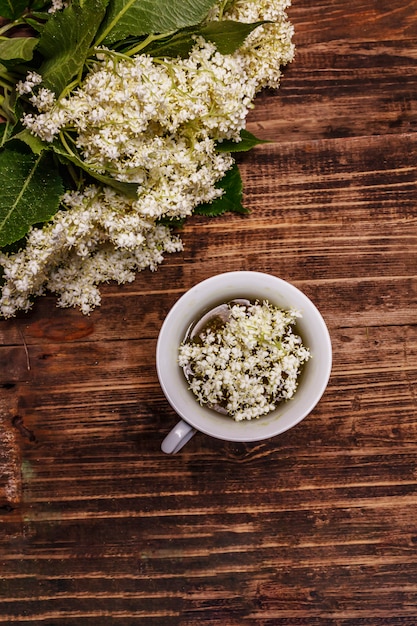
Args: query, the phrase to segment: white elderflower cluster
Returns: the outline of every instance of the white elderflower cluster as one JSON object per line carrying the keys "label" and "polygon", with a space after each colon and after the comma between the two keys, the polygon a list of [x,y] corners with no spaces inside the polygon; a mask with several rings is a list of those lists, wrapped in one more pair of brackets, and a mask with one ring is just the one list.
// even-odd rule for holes
{"label": "white elderflower cluster", "polygon": [[[95,176],[104,176],[135,185],[137,196],[134,201],[106,187],[88,187],[80,192],[67,193],[56,216],[41,228],[34,228],[28,233],[26,248],[16,253],[0,253],[4,284],[0,299],[0,314],[10,318],[18,309],[28,310],[33,296],[49,290],[58,294],[60,306],[79,306],[85,314],[100,302],[99,283],[114,279],[121,283],[133,280],[135,271],[148,267],[154,269],[162,260],[163,253],[181,250],[181,244],[159,220],[163,217],[183,219],[191,215],[199,204],[212,202],[224,192],[216,185],[233,166],[234,160],[230,153],[218,151],[216,145],[226,139],[238,141],[257,92],[265,86],[279,86],[280,67],[293,59],[292,28],[284,14],[290,0],[222,0],[210,13],[210,20],[230,19],[245,22],[271,20],[276,22],[256,28],[236,52],[229,55],[221,55],[213,44],[198,36],[188,58],[153,58],[143,53],[131,58],[105,48],[97,50],[94,63],[90,60],[83,81],[73,91],[57,97],[42,85],[42,76],[32,71],[16,85],[17,92],[33,105],[33,112],[24,114],[21,121],[30,132],[49,144],[57,139],[70,158],[80,157],[86,170]],[[52,0],[50,12],[60,11],[70,4],[62,0]]]}
{"label": "white elderflower cluster", "polygon": [[35,86],[39,85],[42,81],[42,75],[32,71],[27,74],[25,81],[19,81],[16,85],[16,92],[20,95],[28,94],[32,92]]}
{"label": "white elderflower cluster", "polygon": [[176,252],[183,248],[178,238],[172,235],[167,227],[140,216],[135,207],[136,202],[128,199],[108,187],[100,188],[91,185],[82,192],[67,193],[62,202],[67,209],[59,211],[50,223],[42,228],[32,228],[28,236],[26,247],[17,253],[11,254],[0,253],[0,262],[3,267],[5,281],[0,299],[0,312],[6,318],[14,315],[19,310],[29,310],[32,296],[40,295],[49,290],[59,296],[58,305],[65,307],[78,306],[85,315],[101,302],[97,284],[113,280],[121,284],[134,281],[136,272],[146,268],[155,270],[162,261],[164,252]]}
{"label": "white elderflower cluster", "polygon": [[52,141],[61,130],[76,132],[76,146],[87,164],[100,173],[110,175],[120,181],[137,183],[142,214],[154,217],[165,215],[179,217],[189,216],[198,204],[211,201],[223,193],[214,186],[234,164],[230,154],[216,151],[216,139],[230,137],[237,138],[244,125],[253,90],[240,63],[217,53],[213,45],[202,41],[186,60],[176,59],[157,63],[145,55],[130,59],[116,61],[109,52],[103,54],[103,60],[95,65],[80,88],[72,95],[52,103],[48,111],[46,90],[38,91],[31,99],[42,113],[25,115],[23,121],[30,131],[46,141]]}
{"label": "white elderflower cluster", "polygon": [[[256,80],[256,92],[266,87],[276,88],[280,85],[281,68],[293,60],[295,51],[295,47],[292,41],[294,30],[286,15],[286,10],[291,4],[291,0],[233,0],[222,15],[220,19],[228,19],[246,23],[255,23],[263,20],[272,22],[258,27],[248,36],[244,44],[236,53],[239,57],[247,73]],[[219,5],[212,10],[211,19],[219,19]]]}
{"label": "white elderflower cluster", "polygon": [[178,365],[185,369],[191,390],[201,405],[206,405],[226,413],[237,421],[255,419],[274,410],[279,402],[292,398],[296,390],[298,378],[303,364],[310,359],[310,352],[302,343],[301,337],[294,333],[293,327],[301,314],[295,310],[283,310],[266,301],[245,305],[229,303],[229,319],[219,326],[215,323],[209,324],[205,330],[192,340],[187,340],[180,345]]}
{"label": "white elderflower cluster", "polygon": [[254,96],[254,83],[246,74],[239,59],[220,55],[212,44],[200,40],[187,59],[174,59],[156,62],[146,55],[140,55],[135,58],[116,61],[109,51],[102,51],[102,60],[92,69],[81,87],[71,95],[56,102],[51,97],[49,110],[45,90],[32,96],[32,101],[40,112],[26,114],[22,120],[28,129],[45,141],[51,142],[62,131],[74,133],[76,146],[86,163],[100,173],[110,175],[121,181],[138,183],[138,195],[148,198],[142,209],[153,217],[163,214],[182,217],[188,216],[199,203],[212,201],[222,193],[214,186],[233,165],[231,154],[216,152],[216,141],[225,138],[238,139]]}
{"label": "white elderflower cluster", "polygon": [[144,54],[131,58],[118,58],[109,50],[104,49],[96,55],[100,61],[93,66],[82,85],[66,98],[62,98],[41,116],[30,114],[24,117],[24,123],[33,133],[48,141],[50,136],[44,136],[44,125],[57,127],[56,135],[61,129],[76,131],[77,135],[77,145],[85,155],[87,161],[96,161],[104,165],[109,161],[119,160],[129,166],[129,159],[145,141],[142,134],[151,131],[152,135],[162,137],[168,133],[178,135],[192,141],[204,139],[238,138],[255,93],[256,78],[247,74],[240,55],[220,55],[213,44],[199,37],[189,56],[185,59],[154,59]]}
{"label": "white elderflower cluster", "polygon": [[[128,179],[142,184],[145,173],[152,173],[155,165],[166,164],[171,151],[165,144],[166,136],[173,135],[192,151],[196,143],[202,140],[205,144],[204,152],[209,158],[214,153],[214,146],[208,154],[207,140],[238,139],[256,92],[266,86],[277,87],[281,74],[280,67],[291,61],[295,52],[292,42],[293,28],[286,18],[285,10],[290,4],[290,0],[234,0],[224,14],[220,15],[221,2],[212,9],[209,19],[228,19],[246,23],[271,22],[255,29],[245,42],[233,55],[221,55],[213,44],[199,37],[188,58],[153,59],[145,54],[130,59],[117,57],[105,48],[97,54],[98,61],[90,70],[83,84],[72,94],[55,102],[54,96],[43,89],[41,94],[33,94],[32,101],[39,114],[25,114],[23,123],[35,134],[45,141],[51,142],[62,129],[75,131],[77,137],[76,144],[87,162],[122,179]],[[159,140],[148,150],[149,138]],[[28,93],[29,76],[24,84],[24,93]]]}

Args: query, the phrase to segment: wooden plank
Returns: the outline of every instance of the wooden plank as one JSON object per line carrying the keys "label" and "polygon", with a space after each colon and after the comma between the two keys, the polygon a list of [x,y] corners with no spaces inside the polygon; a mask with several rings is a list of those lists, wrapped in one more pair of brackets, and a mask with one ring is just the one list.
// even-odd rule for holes
{"label": "wooden plank", "polygon": [[3,411],[0,414],[0,516],[6,515],[21,503],[21,477],[20,473],[21,455],[20,447],[13,425],[13,419],[18,420],[17,416],[5,415]]}
{"label": "wooden plank", "polygon": [[315,140],[325,138],[379,135],[404,132],[414,132],[416,128],[416,100],[411,94],[416,92],[417,35],[415,21],[415,5],[413,1],[389,3],[374,0],[366,3],[354,2],[347,4],[342,0],[334,0],[326,3],[294,2],[288,13],[295,26],[296,57],[294,63],[284,69],[281,87],[273,102],[265,93],[258,97],[249,125],[250,130],[262,138],[279,141]]}

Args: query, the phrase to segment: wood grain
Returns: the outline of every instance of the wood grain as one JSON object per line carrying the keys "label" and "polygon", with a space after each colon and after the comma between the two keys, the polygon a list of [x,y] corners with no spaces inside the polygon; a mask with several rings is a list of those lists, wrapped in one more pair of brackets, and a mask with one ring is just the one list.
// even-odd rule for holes
{"label": "wood grain", "polygon": [[[362,0],[318,2],[299,0],[288,10],[295,28],[297,59],[283,74],[281,90],[260,95],[247,128],[272,141],[239,158],[249,215],[190,219],[181,232],[185,251],[168,257],[156,273],[144,272],[128,287],[104,286],[102,306],[87,318],[75,310],[57,309],[52,295],[39,300],[31,313],[0,323],[0,624],[99,626],[415,626],[417,622],[417,332],[416,319],[417,297],[417,6],[411,1]],[[254,444],[229,443],[197,434],[180,454],[170,458],[160,451],[161,440],[178,419],[162,395],[157,379],[154,356],[158,332],[167,311],[187,288],[214,273],[246,269],[270,272],[294,283],[315,301],[330,328],[334,360],[330,383],[318,407],[299,425],[275,439]]]}

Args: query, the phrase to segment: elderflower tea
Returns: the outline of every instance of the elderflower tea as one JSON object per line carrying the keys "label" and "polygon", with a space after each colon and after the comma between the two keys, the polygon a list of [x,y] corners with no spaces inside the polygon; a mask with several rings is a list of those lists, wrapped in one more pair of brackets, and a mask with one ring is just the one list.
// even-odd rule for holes
{"label": "elderflower tea", "polygon": [[179,349],[178,364],[182,367],[190,388],[199,403],[239,421],[256,419],[273,411],[281,402],[289,400],[294,396],[303,366],[311,357],[310,351],[304,344],[294,328],[302,313],[294,309],[282,309],[265,300],[261,302],[241,299],[236,299],[213,308],[190,327]]}
{"label": "elderflower tea", "polygon": [[[274,275],[253,271],[233,271],[214,275],[196,284],[185,292],[174,304],[166,316],[159,333],[156,349],[156,363],[158,378],[165,397],[180,419],[167,433],[161,444],[162,452],[176,454],[197,433],[232,442],[256,442],[277,436],[300,423],[315,407],[325,390],[331,373],[332,357],[331,340],[325,321],[312,301],[295,286]],[[296,390],[290,400],[278,398],[285,392],[285,385],[281,385],[280,393],[273,397],[264,392],[260,401],[269,404],[276,404],[276,408],[261,415],[237,421],[234,415],[224,415],[226,394],[215,400],[217,409],[196,401],[196,397],[189,389],[192,375],[186,364],[179,366],[180,346],[189,342],[201,348],[203,339],[197,337],[209,329],[222,332],[226,326],[230,329],[231,317],[229,305],[242,305],[236,322],[252,325],[250,333],[245,330],[242,336],[253,338],[254,346],[265,341],[264,353],[268,342],[278,348],[286,342],[292,346],[287,359],[292,359],[302,347],[305,351],[295,383]],[[285,324],[281,339],[264,331],[270,326],[250,313],[249,308],[259,303],[263,316],[291,315],[291,323]],[[208,366],[220,373],[219,358],[210,356],[207,360]],[[227,350],[222,355],[228,370],[238,369],[241,364],[234,365],[230,356],[226,359]],[[273,380],[259,374],[259,384],[265,388]],[[270,359],[278,380],[278,364]],[[287,375],[281,362],[281,383]],[[247,382],[253,373],[253,368],[247,372]],[[258,407],[247,403],[246,410]],[[269,373],[264,363],[260,371]],[[271,324],[274,334],[278,326]],[[257,333],[262,327],[264,335]],[[222,348],[215,346],[219,353]],[[241,301],[242,293],[246,299]],[[300,345],[298,337],[303,338]],[[301,363],[300,352],[297,357]]]}

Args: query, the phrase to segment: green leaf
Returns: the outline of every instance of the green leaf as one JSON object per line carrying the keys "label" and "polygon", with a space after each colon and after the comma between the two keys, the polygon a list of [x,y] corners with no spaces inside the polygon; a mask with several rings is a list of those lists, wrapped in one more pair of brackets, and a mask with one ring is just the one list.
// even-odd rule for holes
{"label": "green leaf", "polygon": [[157,220],[157,223],[166,226],[171,229],[182,229],[185,223],[185,218],[184,218],[163,216]]}
{"label": "green leaf", "polygon": [[223,195],[210,203],[205,203],[198,205],[193,214],[209,216],[219,216],[226,212],[235,212],[243,214],[248,214],[249,210],[242,205],[243,191],[243,185],[238,166],[235,164],[215,186],[224,190]]}
{"label": "green leaf", "polygon": [[39,51],[46,58],[39,71],[43,78],[43,84],[58,96],[71,81],[76,76],[80,74],[100,24],[104,17],[109,0],[74,0],[69,7],[52,15],[42,31],[39,43]]}
{"label": "green leaf", "polygon": [[263,140],[258,138],[247,130],[243,129],[240,133],[241,141],[238,142],[230,140],[224,140],[216,144],[216,150],[219,152],[245,152],[250,150],[257,145],[267,143],[271,143],[267,140]]}
{"label": "green leaf", "polygon": [[15,60],[24,61],[30,61],[33,57],[33,53],[38,41],[38,39],[34,37],[18,37],[12,38],[0,37],[0,61],[7,61]]}
{"label": "green leaf", "polygon": [[24,154],[10,150],[4,150],[0,155],[0,178],[2,182],[2,192],[0,196],[0,246],[8,245],[22,238],[33,224],[50,220],[58,209],[63,189],[62,181],[48,156]]}
{"label": "green leaf", "polygon": [[27,6],[27,0],[0,0],[0,16],[4,18],[13,20],[19,18],[23,13]]}
{"label": "green leaf", "polygon": [[76,154],[70,154],[58,140],[52,143],[52,148],[59,158],[64,164],[70,162],[87,173],[94,179],[107,186],[114,188],[115,190],[131,199],[137,199],[137,194],[138,184],[122,182],[115,179],[109,176],[103,175],[96,172],[90,167]]}
{"label": "green leaf", "polygon": [[30,2],[25,4],[29,4],[29,8],[32,13],[35,11],[39,11],[43,9],[48,9],[48,5],[50,5],[50,2],[43,0],[33,0]]}
{"label": "green leaf", "polygon": [[202,35],[205,39],[215,44],[218,51],[223,55],[232,54],[243,44],[248,35],[261,25],[267,23],[263,21],[248,24],[229,20],[211,22],[199,29],[198,33]]}
{"label": "green leaf", "polygon": [[174,58],[178,57],[182,58],[186,58],[189,54],[195,42],[193,36],[197,31],[193,28],[188,29],[183,29],[163,39],[160,39],[150,42],[142,52],[154,57],[165,58]]}
{"label": "green leaf", "polygon": [[[44,30],[46,23],[52,16],[51,14],[36,13],[31,15],[25,16],[25,24],[30,27],[36,32],[40,34]],[[37,17],[39,19],[33,19]]]}
{"label": "green leaf", "polygon": [[44,151],[50,149],[50,146],[44,142],[38,137],[31,134],[29,130],[25,129],[20,132],[16,134],[12,137],[12,141],[17,140],[21,141],[27,145],[31,149],[32,153],[36,155],[40,155]]}
{"label": "green leaf", "polygon": [[98,42],[108,44],[123,40],[130,36],[138,36],[161,33],[167,33],[198,24],[203,21],[211,7],[216,4],[217,0],[113,0],[110,5],[108,13],[100,33]]}
{"label": "green leaf", "polygon": [[24,23],[32,27],[35,31],[40,32],[42,31],[48,21],[53,18],[54,14],[49,12],[49,9],[51,5],[51,1],[46,2],[42,0],[34,0],[33,2],[29,3],[28,12],[23,15]]}
{"label": "green leaf", "polygon": [[195,36],[200,35],[215,44],[218,51],[222,54],[231,54],[237,50],[243,43],[247,36],[256,28],[266,22],[259,22],[252,24],[246,24],[230,21],[223,21],[221,22],[211,22],[201,27],[192,27],[181,30],[165,38],[150,42],[143,51],[145,53],[155,57],[179,57],[184,58],[188,56],[195,42]]}

